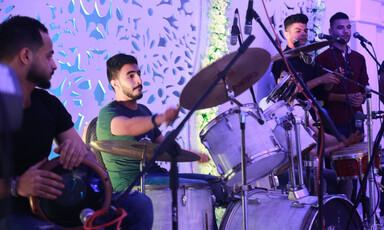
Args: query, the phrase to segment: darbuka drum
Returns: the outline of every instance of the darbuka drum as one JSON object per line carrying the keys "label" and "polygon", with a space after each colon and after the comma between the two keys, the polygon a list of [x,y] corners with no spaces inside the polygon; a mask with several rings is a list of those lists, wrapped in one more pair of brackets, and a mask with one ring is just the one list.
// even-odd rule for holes
{"label": "darbuka drum", "polygon": [[[217,167],[218,171],[223,177],[226,185],[231,187],[236,184],[238,185],[242,184],[241,175],[241,133],[239,121],[239,107],[235,107],[219,115],[204,127],[200,134],[201,141],[208,150]],[[247,168],[246,172],[247,178],[247,182],[250,183],[262,177],[267,175],[285,159],[286,155],[281,149],[274,134],[266,123],[260,124],[254,116],[258,117],[257,108],[254,104],[247,104],[245,105],[253,115],[247,113],[245,124],[245,151],[247,160]],[[264,117],[259,117],[259,119],[265,120]]]}
{"label": "darbuka drum", "polygon": [[[274,134],[282,147],[286,150],[288,149],[287,139],[285,131],[281,123],[286,119],[287,114],[292,112],[295,116],[298,127],[300,142],[301,152],[305,153],[310,151],[314,146],[315,148],[316,143],[312,136],[310,135],[310,131],[304,126],[300,117],[295,114],[293,107],[289,106],[286,102],[282,101],[277,102],[273,104],[269,103],[267,108],[264,111],[264,115]],[[296,156],[296,139],[293,126],[291,133],[293,145],[291,147],[292,153]]]}
{"label": "darbuka drum", "polygon": [[[179,229],[192,230],[201,230],[212,229],[213,223],[213,208],[212,204],[213,202],[210,187],[206,184],[200,183],[202,184],[180,184],[178,191],[178,223]],[[154,221],[152,230],[167,230],[172,229],[172,192],[168,184],[166,185],[146,185],[145,189],[145,193],[152,200],[154,212]]]}
{"label": "darbuka drum", "polygon": [[42,165],[41,169],[48,170],[57,174],[63,178],[62,182],[65,186],[60,196],[54,200],[37,197],[30,197],[30,201],[32,212],[45,221],[54,223],[56,225],[68,229],[82,229],[83,224],[81,223],[80,216],[81,211],[87,208],[94,210],[98,210],[102,208],[110,207],[112,194],[112,187],[107,172],[96,162],[98,161],[89,158],[85,158],[80,166],[70,170],[64,169],[60,163],[58,157]]}
{"label": "darbuka drum", "polygon": [[[312,196],[308,196],[301,199],[293,201],[288,199],[287,195],[281,194],[281,192],[267,192],[263,190],[254,190],[249,193],[248,204],[248,229],[279,230],[313,230],[318,229],[318,206],[317,197]],[[361,219],[357,211],[355,211],[351,222],[348,229],[348,220],[350,215],[353,210],[353,206],[351,202],[343,197],[335,196],[329,196],[324,198],[323,204],[324,229],[347,229],[351,230],[358,229],[363,229]],[[224,215],[220,226],[220,230],[235,230],[242,229],[243,223],[243,218],[241,201],[240,199],[231,203],[228,207]]]}
{"label": "darbuka drum", "polygon": [[[359,143],[347,147],[337,151],[331,153],[331,157],[333,162],[333,166],[336,172],[338,180],[344,180],[356,178],[363,177],[366,171],[368,163],[368,143]],[[378,168],[380,164],[381,147],[380,146],[375,158],[374,163],[375,168]]]}

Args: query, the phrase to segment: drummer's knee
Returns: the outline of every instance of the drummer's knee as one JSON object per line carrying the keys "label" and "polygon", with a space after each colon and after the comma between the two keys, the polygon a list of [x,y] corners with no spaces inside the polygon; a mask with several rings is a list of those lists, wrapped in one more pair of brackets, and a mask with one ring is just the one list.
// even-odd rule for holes
{"label": "drummer's knee", "polygon": [[126,197],[122,202],[117,205],[127,211],[128,216],[124,220],[122,225],[123,229],[134,229],[136,230],[141,229],[145,230],[146,229],[151,229],[152,227],[154,217],[153,214],[153,209],[152,202],[149,197],[143,194],[138,192],[134,192]]}

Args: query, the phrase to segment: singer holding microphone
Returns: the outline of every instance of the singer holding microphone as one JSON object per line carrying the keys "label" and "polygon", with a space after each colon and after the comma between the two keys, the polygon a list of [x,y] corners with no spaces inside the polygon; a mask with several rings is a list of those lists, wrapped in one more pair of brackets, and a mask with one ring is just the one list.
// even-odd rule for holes
{"label": "singer holding microphone", "polygon": [[[331,47],[316,57],[316,63],[321,65],[325,68],[330,69],[342,69],[341,73],[345,75],[346,77],[363,85],[368,85],[368,78],[365,59],[361,54],[351,49],[347,44],[350,40],[351,36],[351,26],[349,18],[345,13],[339,12],[330,18],[330,24],[329,33],[331,36],[341,38],[340,40],[336,40],[333,42]],[[355,124],[357,112],[362,112],[362,105],[365,101],[366,98],[364,89],[348,81],[342,80],[340,83],[334,84],[330,90],[326,93],[325,107],[339,132],[347,138],[348,138],[350,134],[358,130],[360,133],[364,133],[364,127],[360,125]]]}

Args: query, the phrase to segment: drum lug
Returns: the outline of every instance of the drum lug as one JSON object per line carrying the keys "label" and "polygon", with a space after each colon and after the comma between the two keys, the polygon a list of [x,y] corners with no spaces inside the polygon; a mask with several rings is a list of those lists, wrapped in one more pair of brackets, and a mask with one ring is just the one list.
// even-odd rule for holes
{"label": "drum lug", "polygon": [[213,193],[211,196],[211,199],[212,205],[215,205],[216,201],[216,197]]}
{"label": "drum lug", "polygon": [[186,189],[183,185],[182,189],[183,188],[182,203],[183,206],[186,206],[187,201],[186,190]]}
{"label": "drum lug", "polygon": [[225,117],[227,127],[231,130],[233,130],[233,127],[230,121],[226,118]]}
{"label": "drum lug", "polygon": [[297,201],[293,201],[295,202],[292,202],[291,207],[299,208],[303,208],[306,206],[302,203]]}

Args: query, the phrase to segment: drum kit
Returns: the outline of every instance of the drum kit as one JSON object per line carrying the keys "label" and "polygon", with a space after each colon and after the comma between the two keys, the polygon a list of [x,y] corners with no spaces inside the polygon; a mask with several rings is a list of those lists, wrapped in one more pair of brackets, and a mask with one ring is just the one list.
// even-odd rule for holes
{"label": "drum kit", "polygon": [[[271,61],[270,53],[260,48],[249,48],[212,90],[208,97],[201,103],[198,109],[214,107],[229,101],[237,105],[213,119],[200,131],[200,139],[209,152],[225,185],[235,191],[221,222],[220,229],[238,229],[242,227],[252,229],[317,229],[319,220],[318,213],[319,202],[316,196],[311,196],[304,183],[302,155],[308,153],[316,144],[300,113],[288,100],[286,89],[291,75],[286,76],[265,99],[258,103],[242,104],[234,98],[247,90],[263,76]],[[180,226],[189,226],[181,229],[211,229],[213,217],[211,192],[207,184],[181,184],[178,190],[178,205]],[[362,229],[361,218],[349,200],[339,194],[324,197],[324,228],[332,229]],[[191,109],[213,81],[220,74],[237,52],[225,56],[202,70],[189,81],[181,93],[180,102],[184,108]],[[154,156],[158,145],[153,143],[121,140],[102,140],[89,143],[92,148],[108,153],[142,160],[143,164]],[[362,151],[368,147],[364,144],[353,146],[334,153],[333,158],[339,180],[361,177],[365,170],[368,155]],[[154,229],[171,229],[172,219],[170,202],[171,194],[168,185],[146,185],[143,179],[141,189],[152,199],[154,207]],[[290,186],[287,193],[278,189],[273,184],[271,189],[256,188],[254,185],[261,179],[272,175],[284,165],[288,165]],[[297,57],[300,53],[313,51],[329,44],[328,41],[295,48],[286,53],[288,58]],[[197,161],[201,158],[194,153],[186,150],[180,150],[177,162]],[[167,153],[158,156],[158,161],[172,161],[171,155]],[[110,192],[110,182],[102,178],[105,187]],[[298,184],[296,180],[296,164],[298,169]],[[271,59],[278,62],[280,57],[276,56]],[[39,207],[35,207],[36,212],[41,212]],[[352,212],[352,221],[347,220]],[[32,203],[39,204],[34,197]],[[103,178],[103,173],[98,172],[99,176]]]}

